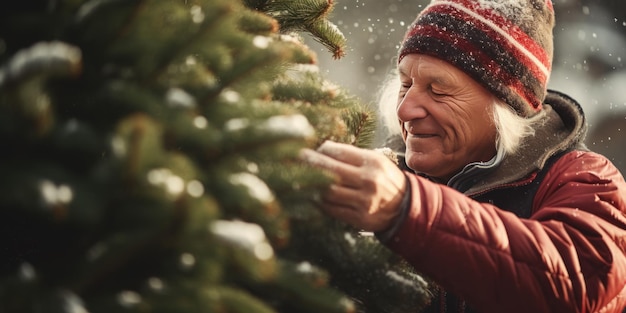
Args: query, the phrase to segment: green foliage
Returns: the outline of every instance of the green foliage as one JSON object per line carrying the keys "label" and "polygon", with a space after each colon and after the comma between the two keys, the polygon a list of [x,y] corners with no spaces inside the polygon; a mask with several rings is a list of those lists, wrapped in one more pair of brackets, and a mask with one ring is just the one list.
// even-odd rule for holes
{"label": "green foliage", "polygon": [[[375,241],[358,237],[346,244],[345,235],[358,232],[325,219],[310,200],[330,182],[327,176],[300,163],[297,153],[329,139],[367,147],[375,124],[373,114],[339,88],[325,81],[315,70],[315,56],[292,31],[307,31],[339,57],[345,40],[327,18],[333,1],[131,0],[42,0],[0,5],[0,197],[0,312],[323,312],[406,312],[406,306],[396,306],[398,296],[411,308],[419,308],[426,300],[423,281]],[[368,294],[365,290],[380,291],[382,296]]]}
{"label": "green foliage", "polygon": [[304,31],[312,34],[314,39],[322,44],[330,50],[335,58],[340,58],[345,55],[344,47],[346,42],[345,38],[339,29],[331,22],[327,18],[332,11],[335,4],[333,0],[302,0],[298,1],[284,0],[243,0],[250,7],[262,11],[276,19],[279,22],[282,32],[300,31]]}

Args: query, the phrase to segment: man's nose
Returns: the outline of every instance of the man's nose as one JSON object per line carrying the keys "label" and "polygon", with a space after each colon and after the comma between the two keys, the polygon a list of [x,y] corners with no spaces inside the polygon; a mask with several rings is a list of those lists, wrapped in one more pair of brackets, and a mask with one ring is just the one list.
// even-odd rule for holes
{"label": "man's nose", "polygon": [[428,112],[425,106],[428,102],[428,98],[426,94],[418,90],[414,87],[411,87],[400,101],[398,105],[396,110],[399,121],[407,122],[416,119],[420,119],[424,118],[428,116]]}

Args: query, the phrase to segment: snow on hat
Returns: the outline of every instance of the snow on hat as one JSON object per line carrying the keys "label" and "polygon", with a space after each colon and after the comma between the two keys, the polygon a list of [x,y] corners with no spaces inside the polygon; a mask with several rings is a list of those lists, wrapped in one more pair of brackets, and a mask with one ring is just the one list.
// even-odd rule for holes
{"label": "snow on hat", "polygon": [[408,54],[417,53],[430,55],[449,62],[469,75],[506,103],[510,105],[522,116],[529,117],[541,110],[543,101],[547,92],[547,83],[550,75],[553,52],[553,42],[552,31],[554,24],[554,11],[550,0],[432,0],[408,29],[399,52],[398,63]]}

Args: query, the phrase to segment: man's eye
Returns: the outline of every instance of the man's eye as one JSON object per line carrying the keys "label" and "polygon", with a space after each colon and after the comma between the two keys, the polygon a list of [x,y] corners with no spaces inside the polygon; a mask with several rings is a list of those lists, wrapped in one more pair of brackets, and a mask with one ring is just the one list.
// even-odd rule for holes
{"label": "man's eye", "polygon": [[436,96],[444,96],[446,95],[445,92],[442,91],[438,89],[436,89],[431,86],[430,89],[429,87],[431,93]]}
{"label": "man's eye", "polygon": [[402,98],[403,98],[411,87],[413,85],[410,83],[402,83],[399,92],[399,97]]}

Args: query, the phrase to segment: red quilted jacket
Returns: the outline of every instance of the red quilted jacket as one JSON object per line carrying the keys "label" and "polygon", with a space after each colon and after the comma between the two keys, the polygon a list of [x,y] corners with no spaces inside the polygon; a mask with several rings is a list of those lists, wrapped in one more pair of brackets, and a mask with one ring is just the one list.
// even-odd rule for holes
{"label": "red quilted jacket", "polygon": [[[550,116],[558,116],[564,123],[553,123],[540,131],[519,156],[511,156],[496,170],[480,180],[472,180],[469,186],[454,188],[432,182],[420,176],[407,172],[410,194],[410,203],[403,221],[386,243],[392,250],[406,258],[420,272],[430,278],[448,292],[465,300],[468,308],[441,308],[436,310],[452,312],[462,311],[522,313],[557,312],[621,312],[626,306],[626,182],[617,169],[603,156],[579,148],[584,131],[584,120],[576,115],[575,105],[565,95],[550,93]],[[535,188],[518,189],[533,183],[543,168],[542,178]],[[558,150],[568,151],[552,163],[546,162]],[[529,207],[527,212],[516,210],[516,206],[523,206],[524,199]],[[528,195],[519,190],[532,190]],[[550,149],[537,149],[540,145]]]}

